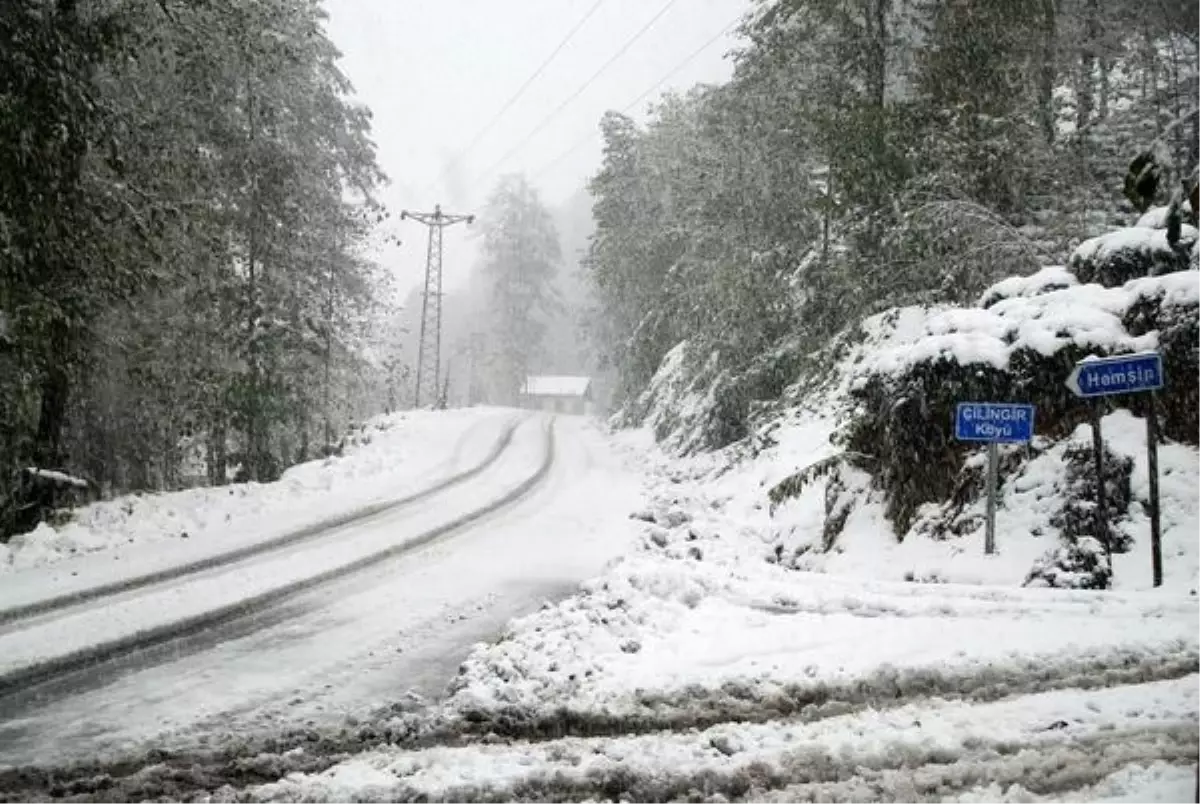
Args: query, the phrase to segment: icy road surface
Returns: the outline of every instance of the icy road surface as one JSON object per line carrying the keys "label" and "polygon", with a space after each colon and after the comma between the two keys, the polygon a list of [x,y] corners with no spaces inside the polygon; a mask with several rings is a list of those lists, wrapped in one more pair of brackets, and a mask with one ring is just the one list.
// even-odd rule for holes
{"label": "icy road surface", "polygon": [[[589,421],[558,417],[548,473],[520,500],[416,549],[228,623],[73,673],[41,687],[0,699],[0,764],[15,765],[99,758],[151,739],[159,746],[186,744],[206,736],[269,728],[282,721],[294,724],[340,722],[396,701],[417,700],[439,694],[474,642],[490,637],[508,619],[568,593],[626,547],[634,532],[625,518],[638,499],[638,477],[625,469]],[[407,540],[487,504],[533,476],[546,458],[548,423],[539,415],[520,424],[503,455],[475,480],[389,514],[339,528],[333,536],[110,601],[0,632],[0,656],[6,669],[40,661],[98,641],[113,639],[243,598]]]}

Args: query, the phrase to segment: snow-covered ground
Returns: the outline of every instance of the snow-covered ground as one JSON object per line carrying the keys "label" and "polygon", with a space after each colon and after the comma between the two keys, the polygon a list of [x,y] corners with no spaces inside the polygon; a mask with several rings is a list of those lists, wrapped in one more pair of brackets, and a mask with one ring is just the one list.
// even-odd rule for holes
{"label": "snow-covered ground", "polygon": [[[79,558],[92,553],[103,553],[105,562],[126,560],[126,553],[150,543],[164,544],[173,553],[191,550],[203,553],[230,549],[377,502],[408,494],[484,460],[514,415],[511,410],[474,408],[445,412],[410,411],[372,418],[350,439],[342,455],[301,464],[287,470],[278,482],[195,488],[178,492],[129,495],[88,505],[71,513],[68,522],[54,526],[45,524],[0,546],[0,575]],[[62,573],[80,571],[78,562]]]}
{"label": "snow-covered ground", "polygon": [[[897,372],[930,355],[1004,369],[1017,348],[1053,354],[1064,346],[1125,350],[1156,348],[1158,334],[1129,335],[1121,318],[1139,300],[1158,298],[1166,305],[1194,305],[1199,288],[1196,271],[1132,281],[1121,289],[1081,286],[1062,269],[1049,269],[989,291],[986,308],[904,311],[866,323],[867,337],[841,366],[826,397],[793,409],[770,430],[769,447],[679,458],[657,449],[647,429],[619,434],[616,441],[651,474],[646,500],[634,516],[642,535],[636,548],[573,596],[511,623],[499,640],[476,647],[425,727],[434,747],[381,750],[251,791],[263,800],[516,799],[523,798],[853,800],[1190,800],[1193,794],[1200,708],[1200,613],[1196,593],[1200,568],[1200,455],[1193,446],[1168,442],[1159,448],[1165,583],[1152,588],[1144,421],[1119,408],[1101,420],[1108,449],[1133,461],[1132,503],[1119,526],[1134,546],[1114,559],[1114,589],[1095,591],[1023,587],[1034,562],[1060,545],[1053,518],[1067,497],[1066,450],[1092,441],[1086,424],[1058,443],[1044,442],[1001,484],[996,555],[984,555],[982,528],[939,540],[916,527],[899,540],[865,474],[842,477],[861,494],[832,550],[821,550],[828,501],[824,479],[772,510],[767,492],[783,479],[836,451],[829,438],[841,421],[846,394],[865,372]],[[667,447],[691,444],[692,408],[707,405],[706,392],[678,379],[682,348],[666,361],[645,403],[649,427],[677,428]],[[979,500],[958,515],[983,514]]]}
{"label": "snow-covered ground", "polygon": [[[776,434],[777,446],[731,469],[709,454],[682,461],[656,451],[646,431],[625,432],[616,439],[630,459],[641,459],[652,473],[646,502],[637,513],[638,547],[573,596],[510,624],[499,641],[476,646],[433,717],[433,734],[484,737],[478,744],[368,752],[317,774],[301,774],[249,791],[259,800],[496,800],[532,798],[822,800],[1191,801],[1197,748],[1200,629],[1195,588],[1196,451],[1170,444],[1161,451],[1167,554],[1180,565],[1163,589],[1149,590],[1149,557],[1144,548],[1120,559],[1118,590],[1100,592],[1019,587],[1031,557],[1045,548],[1045,539],[1023,529],[1038,513],[1027,497],[1033,484],[1017,476],[1005,489],[999,555],[984,558],[978,539],[959,546],[896,543],[879,511],[866,506],[843,534],[845,551],[809,573],[768,561],[780,518],[790,527],[820,531],[821,489],[771,518],[765,489],[826,448],[829,419],[800,414]],[[1117,449],[1135,454],[1140,423],[1120,411],[1103,422]],[[1135,469],[1135,492],[1144,494],[1145,466]],[[906,575],[943,577],[938,583],[905,582]],[[1143,547],[1145,521],[1128,523]]]}
{"label": "snow-covered ground", "polygon": [[[922,568],[923,550],[887,549],[893,538],[879,519],[860,518],[845,554],[858,557],[821,574],[797,572],[767,561],[769,531],[756,531],[751,496],[736,489],[763,489],[732,472],[708,484],[686,480],[675,463],[673,472],[660,474],[639,550],[587,585],[581,594],[514,624],[505,640],[477,651],[466,664],[447,705],[452,717],[485,722],[503,718],[539,727],[569,712],[581,722],[625,719],[673,727],[722,718],[765,717],[816,695],[869,700],[894,689],[905,695],[910,687],[952,696],[986,683],[1028,691],[1082,674],[1098,680],[1135,657],[1138,667],[1194,666],[1197,654],[1197,604],[1186,583],[1151,592],[1094,592],[1016,588],[1024,571],[1022,551],[1006,551],[992,558],[962,558],[974,583],[973,566],[982,565],[1007,585],[906,583],[903,574],[940,569],[953,579],[957,566],[948,550]],[[1195,525],[1190,532],[1168,530],[1172,551],[1195,539]]]}
{"label": "snow-covered ground", "polygon": [[385,750],[365,754],[317,775],[298,775],[252,790],[253,801],[530,800],[573,800],[596,790],[609,800],[727,800],[731,798],[783,801],[1038,801],[1187,801],[1192,795],[1195,734],[1188,740],[1176,713],[1197,707],[1197,675],[1115,689],[1058,691],[992,702],[937,700],[835,716],[810,722],[726,723],[697,731],[612,738],[570,738],[537,743],[434,748],[421,751]]}

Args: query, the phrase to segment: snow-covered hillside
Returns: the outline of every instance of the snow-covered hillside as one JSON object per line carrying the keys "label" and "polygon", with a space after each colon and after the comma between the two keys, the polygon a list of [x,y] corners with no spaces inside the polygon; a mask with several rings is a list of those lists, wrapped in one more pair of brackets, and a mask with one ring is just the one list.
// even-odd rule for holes
{"label": "snow-covered hillside", "polygon": [[[1074,254],[1070,269],[1058,266],[1002,281],[984,293],[977,306],[901,307],[867,319],[811,362],[816,366],[786,392],[783,403],[757,419],[749,436],[722,451],[693,453],[723,402],[707,370],[689,370],[684,343],[670,353],[636,407],[661,441],[675,486],[676,495],[697,500],[706,517],[719,508],[726,529],[733,522],[750,534],[748,552],[789,567],[886,579],[1085,587],[1109,585],[1108,565],[1092,514],[1095,484],[1090,417],[1093,403],[1100,406],[1106,454],[1107,536],[1114,552],[1111,583],[1117,589],[1148,589],[1150,576],[1145,400],[1136,395],[1089,403],[1075,397],[1064,382],[1074,363],[1086,357],[1154,350],[1163,354],[1168,385],[1157,394],[1161,429],[1168,437],[1158,450],[1167,585],[1189,593],[1198,587],[1196,532],[1200,529],[1196,411],[1200,271],[1193,269],[1132,279],[1116,287],[1081,283],[1078,273],[1106,271],[1125,260],[1156,266],[1172,253],[1158,231],[1135,227],[1087,241]],[[999,556],[983,556],[985,448],[952,440],[952,416],[957,402],[1033,402],[1036,436],[1028,445],[1001,445],[998,533]],[[1185,226],[1190,245],[1195,260],[1195,231]]]}

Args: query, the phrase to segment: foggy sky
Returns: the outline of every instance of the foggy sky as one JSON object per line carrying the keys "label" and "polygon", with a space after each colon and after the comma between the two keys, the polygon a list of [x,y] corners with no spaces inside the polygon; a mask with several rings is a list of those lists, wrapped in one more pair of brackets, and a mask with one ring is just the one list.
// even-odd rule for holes
{"label": "foggy sky", "polygon": [[[439,201],[447,211],[478,212],[497,177],[507,172],[522,171],[537,184],[547,205],[560,204],[581,187],[598,163],[600,148],[596,125],[605,109],[622,109],[750,7],[750,0],[676,0],[661,19],[535,137],[500,166],[492,167],[611,57],[669,0],[606,0],[544,72],[486,136],[456,164],[454,158],[492,118],[591,7],[596,0],[327,0],[330,35],[344,54],[341,66],[355,86],[358,99],[374,111],[373,128],[381,165],[392,181],[382,197],[390,209],[429,209]],[[662,90],[727,79],[731,68],[724,56],[733,45],[732,31],[714,43],[630,113],[643,120],[645,108]],[[419,280],[424,269],[425,233],[422,227],[395,222],[404,246],[384,248],[380,256],[404,288]],[[475,241],[462,228],[446,232],[445,278],[451,288],[463,281],[478,249]],[[586,136],[586,143],[548,170],[551,162]]]}

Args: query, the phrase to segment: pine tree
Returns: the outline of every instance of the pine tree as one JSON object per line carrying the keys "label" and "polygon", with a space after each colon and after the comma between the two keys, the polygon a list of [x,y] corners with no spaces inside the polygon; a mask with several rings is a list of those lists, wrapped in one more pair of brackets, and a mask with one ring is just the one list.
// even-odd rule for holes
{"label": "pine tree", "polygon": [[552,311],[556,302],[553,283],[561,258],[558,236],[549,212],[542,204],[536,191],[522,175],[502,177],[491,195],[481,218],[483,226],[483,262],[480,276],[489,289],[488,330],[493,385],[497,401],[516,405],[524,381],[540,359],[546,318]]}

